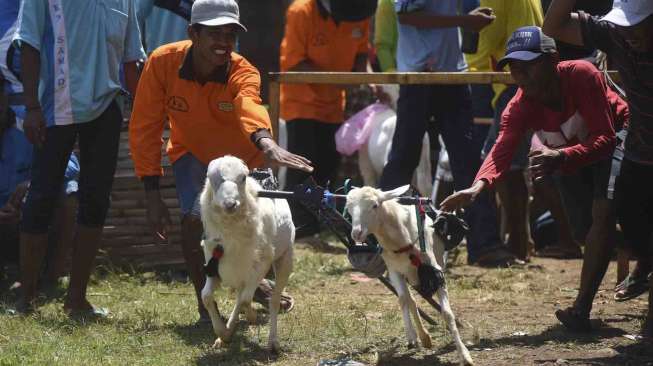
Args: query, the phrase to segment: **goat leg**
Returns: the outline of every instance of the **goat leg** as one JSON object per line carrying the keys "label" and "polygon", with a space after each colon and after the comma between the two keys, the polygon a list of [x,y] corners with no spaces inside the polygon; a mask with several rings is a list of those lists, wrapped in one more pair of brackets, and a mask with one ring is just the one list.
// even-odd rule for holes
{"label": "goat leg", "polygon": [[412,316],[416,324],[417,333],[420,340],[424,348],[432,348],[432,340],[430,336],[426,330],[421,320],[419,313],[418,313],[415,301],[413,297],[410,293],[410,289],[406,289],[409,295],[409,309]]}
{"label": "goat leg", "polygon": [[460,365],[473,365],[472,359],[468,350],[462,341],[456,325],[455,317],[449,305],[448,294],[446,287],[444,286],[437,290],[438,297],[443,310],[441,313],[451,334],[458,352],[461,360]]}
{"label": "goat leg", "polygon": [[268,347],[271,353],[276,354],[280,351],[280,345],[277,336],[277,321],[280,305],[281,294],[288,282],[293,265],[292,260],[292,246],[285,254],[274,263],[275,281],[276,281],[274,289],[269,301],[270,327],[268,343]]}
{"label": "goat leg", "polygon": [[214,346],[219,346],[218,341],[223,334],[224,334],[226,330],[225,325],[219,313],[213,296],[214,292],[219,286],[219,280],[215,277],[206,277],[205,285],[201,292],[202,301],[206,309],[209,314],[212,324],[215,333],[218,338]]}

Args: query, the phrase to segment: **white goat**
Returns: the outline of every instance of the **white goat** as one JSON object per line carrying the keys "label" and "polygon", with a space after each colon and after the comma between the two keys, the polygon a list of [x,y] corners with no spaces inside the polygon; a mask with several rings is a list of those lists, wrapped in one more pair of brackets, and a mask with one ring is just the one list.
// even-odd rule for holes
{"label": "white goat", "polygon": [[[277,337],[277,317],[280,305],[280,296],[288,281],[292,269],[293,247],[295,232],[288,203],[283,199],[257,198],[257,192],[262,189],[256,180],[248,176],[249,170],[243,161],[233,156],[224,156],[211,162],[208,167],[206,183],[200,198],[202,219],[206,238],[203,242],[205,258],[209,262],[218,244],[222,245],[222,252],[218,264],[218,277],[207,277],[205,286],[202,291],[202,300],[210,316],[217,338],[213,346],[219,347],[228,342],[235,329],[240,311],[244,310],[250,324],[256,321],[256,314],[251,305],[252,298],[259,283],[273,266],[276,284],[269,303],[270,327],[268,346],[272,352],[279,352],[279,343]],[[214,304],[213,293],[220,283],[237,291],[235,306],[225,327]]]}
{"label": "white goat", "polygon": [[[388,113],[381,113],[379,117],[384,119],[378,122],[372,121],[369,123],[377,123],[372,131],[366,144],[363,145],[358,152],[358,160],[359,170],[366,186],[377,186],[380,177],[384,167],[387,163],[396,126],[396,114],[390,110]],[[414,173],[413,180],[415,186],[423,196],[430,196],[432,191],[433,183],[431,175],[430,144],[429,136],[426,132],[423,137],[422,146],[419,163]]]}
{"label": "white goat", "polygon": [[[419,249],[414,246],[418,241],[417,220],[413,206],[404,206],[393,200],[407,191],[408,185],[386,192],[369,187],[351,189],[347,196],[346,208],[352,219],[352,239],[362,243],[369,234],[374,234],[383,248],[382,256],[389,271],[390,280],[397,292],[402,313],[405,331],[410,345],[416,345],[418,335],[423,347],[431,348],[431,339],[423,325],[414,300],[405,281],[416,287],[419,283],[417,267],[411,263],[410,254],[420,255],[421,261],[441,269],[444,261],[444,242],[434,233],[432,220],[427,216],[424,225],[424,238],[426,242],[426,253],[419,253]],[[473,361],[466,347],[461,340],[456,324],[454,315],[450,307],[446,286],[443,285],[436,291],[442,311],[442,315],[451,333],[460,356],[462,365],[472,365]],[[410,318],[411,314],[417,326],[417,336]]]}

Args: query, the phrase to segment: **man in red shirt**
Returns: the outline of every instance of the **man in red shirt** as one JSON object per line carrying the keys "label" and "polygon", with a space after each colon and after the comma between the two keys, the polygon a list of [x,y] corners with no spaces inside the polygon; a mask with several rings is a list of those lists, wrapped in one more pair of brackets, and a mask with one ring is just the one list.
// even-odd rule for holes
{"label": "man in red shirt", "polygon": [[498,139],[482,165],[471,187],[453,194],[442,202],[442,209],[449,211],[468,205],[485,189],[490,187],[509,169],[512,157],[525,133],[531,129],[545,146],[530,153],[529,169],[535,184],[549,182],[553,174],[558,172],[579,174],[590,177],[593,190],[592,225],[587,237],[579,293],[573,307],[555,312],[558,319],[569,328],[586,331],[590,329],[589,316],[593,299],[606,271],[613,245],[616,221],[612,198],[614,178],[618,174],[620,157],[613,163],[612,155],[622,151],[615,148],[617,141],[615,130],[620,131],[628,117],[627,105],[607,85],[602,73],[588,62],[580,60],[559,62],[554,39],[543,34],[540,28],[531,26],[517,29],[508,42],[506,56],[497,64],[501,68],[509,63],[511,74],[520,89],[503,112]]}

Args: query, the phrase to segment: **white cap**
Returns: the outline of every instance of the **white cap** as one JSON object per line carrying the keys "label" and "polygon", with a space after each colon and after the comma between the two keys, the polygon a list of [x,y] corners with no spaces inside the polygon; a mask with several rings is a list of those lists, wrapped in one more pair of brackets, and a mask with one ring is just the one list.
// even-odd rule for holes
{"label": "white cap", "polygon": [[637,25],[649,16],[653,14],[653,0],[615,0],[613,4],[613,9],[601,19],[620,26],[627,27]]}
{"label": "white cap", "polygon": [[192,6],[190,24],[200,24],[208,26],[218,26],[232,24],[239,25],[244,31],[248,30],[239,22],[239,7],[235,0],[195,0]]}

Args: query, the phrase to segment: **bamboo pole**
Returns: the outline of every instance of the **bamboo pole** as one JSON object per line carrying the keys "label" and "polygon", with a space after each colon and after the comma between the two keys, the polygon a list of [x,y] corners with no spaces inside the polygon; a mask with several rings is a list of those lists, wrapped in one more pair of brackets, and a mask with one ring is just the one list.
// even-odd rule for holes
{"label": "bamboo pole", "polygon": [[[413,72],[379,73],[335,72],[276,72],[270,74],[270,80],[279,83],[300,84],[304,83],[317,84],[331,84],[335,85],[352,84],[456,84],[487,84],[494,83],[515,84],[509,72]],[[615,70],[608,72],[613,79],[618,79],[618,74]]]}
{"label": "bamboo pole", "polygon": [[[458,84],[490,84],[494,83],[515,84],[509,72],[404,72],[382,73],[338,72],[269,72],[269,99],[270,107],[269,112],[273,129],[273,136],[277,139],[279,111],[280,83],[295,84],[327,84],[336,85],[359,84],[398,84],[403,85],[426,84],[443,84],[447,85]],[[614,71],[607,72],[613,80],[618,81],[619,77],[618,72]]]}

